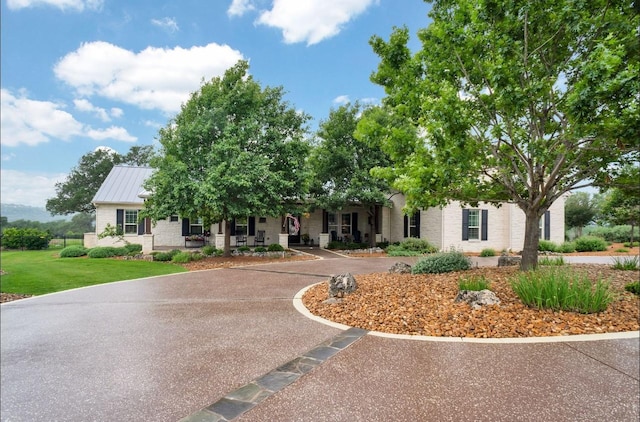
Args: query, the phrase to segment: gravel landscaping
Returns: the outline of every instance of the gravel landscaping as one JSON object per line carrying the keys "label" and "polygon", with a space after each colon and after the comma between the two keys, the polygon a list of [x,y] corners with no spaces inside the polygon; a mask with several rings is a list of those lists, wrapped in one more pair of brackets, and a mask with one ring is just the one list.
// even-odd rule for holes
{"label": "gravel landscaping", "polygon": [[[303,297],[303,303],[313,314],[332,321],[355,327],[388,333],[433,336],[493,338],[548,336],[639,331],[640,303],[639,297],[624,290],[625,284],[638,280],[639,272],[614,270],[605,265],[588,265],[576,264],[569,267],[585,272],[593,280],[599,277],[609,281],[616,298],[606,311],[594,314],[533,309],[523,305],[512,289],[508,280],[519,270],[515,267],[483,267],[461,272],[433,275],[392,274],[381,273],[356,276],[358,289],[344,298],[341,303],[327,304],[328,292],[327,283],[318,284],[307,291]],[[498,297],[502,303],[474,310],[467,303],[455,303],[460,276],[482,275],[491,283],[490,288]]]}

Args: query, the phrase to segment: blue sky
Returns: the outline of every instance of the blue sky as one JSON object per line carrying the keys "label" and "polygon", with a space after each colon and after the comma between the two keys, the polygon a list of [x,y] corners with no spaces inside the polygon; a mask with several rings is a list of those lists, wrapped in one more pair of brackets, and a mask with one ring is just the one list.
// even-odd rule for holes
{"label": "blue sky", "polygon": [[416,31],[427,26],[429,5],[420,0],[127,0],[1,0],[1,157],[0,202],[44,207],[47,199],[55,195],[54,183],[63,180],[82,156],[100,146],[106,146],[124,154],[134,145],[156,144],[158,128],[166,125],[201,82],[222,74],[239,59],[249,60],[251,75],[264,86],[282,86],[291,105],[313,116],[312,131],[330,110],[348,101],[379,102],[383,95],[382,88],[371,83],[368,78],[380,62],[367,42],[373,34],[388,39],[393,27],[406,25],[412,33],[412,47],[418,48]]}

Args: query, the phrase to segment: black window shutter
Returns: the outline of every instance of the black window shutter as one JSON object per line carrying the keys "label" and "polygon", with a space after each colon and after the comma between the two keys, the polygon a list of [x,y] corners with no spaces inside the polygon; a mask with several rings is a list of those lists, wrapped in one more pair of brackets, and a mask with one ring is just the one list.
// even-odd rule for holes
{"label": "black window shutter", "polygon": [[248,219],[248,235],[251,236],[255,236],[256,221],[254,216],[250,216]]}
{"label": "black window shutter", "polygon": [[322,223],[322,232],[324,233],[328,233],[328,212],[325,210],[323,210],[322,217],[323,218]]}
{"label": "black window shutter", "polygon": [[407,215],[404,215],[404,238],[407,238],[409,235],[408,231],[409,227],[409,219]]}
{"label": "black window shutter", "polygon": [[546,211],[545,213],[544,226],[544,239],[546,240],[550,240],[550,211]]}
{"label": "black window shutter", "polygon": [[234,217],[231,221],[230,228],[230,234],[231,236],[235,236],[236,234],[236,221]]}
{"label": "black window shutter", "polygon": [[488,210],[484,209],[482,210],[481,211],[481,240],[484,241],[488,240]]}
{"label": "black window shutter", "polygon": [[462,212],[462,240],[465,241],[469,240],[469,232],[468,228],[469,218],[469,210],[467,209],[463,209]]}
{"label": "black window shutter", "polygon": [[188,236],[190,233],[190,222],[188,218],[183,218],[182,221],[182,236]]}
{"label": "black window shutter", "polygon": [[117,209],[116,214],[116,223],[117,229],[121,230],[122,233],[124,233],[124,210],[122,209]]}
{"label": "black window shutter", "polygon": [[140,211],[142,210],[138,210],[138,235],[143,235],[145,232],[145,223],[144,219],[141,219],[140,216]]}
{"label": "black window shutter", "polygon": [[352,215],[352,233],[353,235],[357,234],[358,228],[358,214],[357,212],[353,212]]}
{"label": "black window shutter", "polygon": [[417,211],[414,216],[415,220],[416,228],[416,237],[419,238],[421,237],[420,230],[420,216],[421,212],[419,211]]}

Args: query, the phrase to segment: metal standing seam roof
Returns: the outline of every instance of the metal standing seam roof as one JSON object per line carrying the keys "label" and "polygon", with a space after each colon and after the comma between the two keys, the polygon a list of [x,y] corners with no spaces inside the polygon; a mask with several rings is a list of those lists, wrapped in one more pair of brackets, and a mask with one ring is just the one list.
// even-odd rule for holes
{"label": "metal standing seam roof", "polygon": [[152,175],[153,168],[149,167],[142,167],[115,165],[95,195],[92,201],[94,203],[128,203],[143,204],[145,200],[139,196],[146,192],[143,187],[143,182]]}

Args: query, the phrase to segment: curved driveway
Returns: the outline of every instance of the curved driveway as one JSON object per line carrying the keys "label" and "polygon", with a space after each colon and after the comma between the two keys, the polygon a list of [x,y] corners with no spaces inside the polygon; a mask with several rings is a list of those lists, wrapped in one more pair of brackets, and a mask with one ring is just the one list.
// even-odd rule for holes
{"label": "curved driveway", "polygon": [[[300,289],[340,272],[364,273],[386,271],[397,258],[362,259],[340,258],[188,273],[100,285],[1,305],[1,421],[137,421],[218,420],[210,413],[200,411],[228,394],[340,334],[341,330],[308,319],[295,310],[291,300]],[[637,421],[639,417],[639,337],[628,339],[526,344],[442,343],[365,336],[237,418],[242,421],[515,420]]]}

